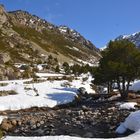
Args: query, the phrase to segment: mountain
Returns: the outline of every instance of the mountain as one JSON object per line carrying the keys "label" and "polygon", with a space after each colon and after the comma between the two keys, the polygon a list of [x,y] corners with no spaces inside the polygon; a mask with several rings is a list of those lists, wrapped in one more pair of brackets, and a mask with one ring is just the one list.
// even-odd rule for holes
{"label": "mountain", "polygon": [[[138,32],[128,35],[121,35],[114,39],[115,40],[120,40],[127,39],[133,43],[139,48],[140,48],[140,32]],[[100,48],[100,51],[104,50],[107,46],[106,44],[104,47]]]}
{"label": "mountain", "polygon": [[[65,26],[57,26],[50,23],[34,15],[32,15],[27,12],[19,10],[17,11],[10,12],[6,12],[3,6],[1,4],[0,9],[0,48],[1,54],[6,52],[8,57],[12,63],[28,63],[34,61],[34,62],[43,61],[45,56],[49,56],[50,54],[54,57],[57,58],[60,63],[64,62],[65,61],[71,63],[76,63],[85,62],[85,61],[93,64],[97,62],[100,57],[100,53],[98,49],[89,41],[84,38],[81,34],[76,31]],[[0,57],[1,58],[3,58],[3,56]]]}
{"label": "mountain", "polygon": [[140,47],[140,32],[135,32],[137,33],[134,33],[130,35],[121,35],[115,39],[118,40],[127,39],[132,42],[138,47]]}

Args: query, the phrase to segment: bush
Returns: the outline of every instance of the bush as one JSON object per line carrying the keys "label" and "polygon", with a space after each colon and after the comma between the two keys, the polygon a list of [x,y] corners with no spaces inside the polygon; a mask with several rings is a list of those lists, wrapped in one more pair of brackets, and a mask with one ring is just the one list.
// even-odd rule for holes
{"label": "bush", "polygon": [[74,78],[73,76],[64,76],[63,75],[62,80],[66,80],[70,82],[71,82],[75,79]]}
{"label": "bush", "polygon": [[82,80],[84,82],[88,80],[88,77],[83,77]]}
{"label": "bush", "polygon": [[0,139],[4,138],[3,137],[3,132],[0,128]]}
{"label": "bush", "polygon": [[59,73],[60,71],[59,65],[57,65],[55,69],[55,72]]}
{"label": "bush", "polygon": [[5,96],[12,95],[16,95],[18,93],[16,91],[12,90],[8,91],[0,91],[0,96]]}
{"label": "bush", "polygon": [[7,86],[9,84],[7,83],[0,83],[0,86],[4,87],[2,86]]}
{"label": "bush", "polygon": [[61,84],[61,86],[67,88],[71,87],[71,83],[67,82],[65,82]]}

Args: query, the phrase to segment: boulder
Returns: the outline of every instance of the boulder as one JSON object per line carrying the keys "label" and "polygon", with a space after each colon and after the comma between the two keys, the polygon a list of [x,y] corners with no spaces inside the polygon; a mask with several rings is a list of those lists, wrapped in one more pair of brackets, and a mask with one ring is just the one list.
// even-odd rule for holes
{"label": "boulder", "polygon": [[13,123],[12,125],[11,121],[4,119],[1,125],[1,128],[6,131],[8,131],[12,129],[13,127]]}

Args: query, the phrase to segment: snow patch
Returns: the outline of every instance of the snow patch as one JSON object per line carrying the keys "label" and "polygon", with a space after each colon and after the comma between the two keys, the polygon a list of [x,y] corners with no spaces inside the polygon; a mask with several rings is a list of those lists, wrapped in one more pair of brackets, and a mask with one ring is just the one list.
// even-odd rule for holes
{"label": "snow patch", "polygon": [[8,136],[5,138],[3,139],[6,140],[139,140],[140,136],[140,131],[139,131],[134,134],[127,137],[121,138],[112,138],[108,139],[100,138],[82,138],[78,137],[64,136],[51,136],[37,137],[12,137]]}
{"label": "snow patch", "polygon": [[136,91],[140,91],[140,80],[136,80],[138,81],[133,81],[135,82],[131,84],[133,85],[129,87],[130,90],[138,92]]}
{"label": "snow patch", "polygon": [[[117,128],[116,132],[122,134],[128,129],[129,129],[138,133],[135,133],[140,135],[140,110],[138,111],[136,111],[132,113],[126,118],[124,123],[123,123]],[[133,135],[135,135],[134,133]]]}
{"label": "snow patch", "polygon": [[120,108],[119,106],[120,109],[125,109],[130,110],[131,109],[135,109],[135,106],[138,104],[135,102],[126,102],[128,103],[124,103],[120,104]]}

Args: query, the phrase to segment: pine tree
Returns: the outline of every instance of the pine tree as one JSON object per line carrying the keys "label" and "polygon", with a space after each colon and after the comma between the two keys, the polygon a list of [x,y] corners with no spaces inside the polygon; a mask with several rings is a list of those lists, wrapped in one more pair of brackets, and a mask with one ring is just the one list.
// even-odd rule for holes
{"label": "pine tree", "polygon": [[111,41],[108,46],[102,53],[102,57],[99,63],[99,67],[97,69],[95,73],[95,78],[94,83],[101,84],[107,84],[109,89],[110,88],[111,88],[113,83],[117,83],[120,94],[123,99],[127,97],[129,89],[130,83],[132,81],[136,79],[140,74],[140,52],[135,46],[135,45],[127,40],[122,40],[118,41]]}
{"label": "pine tree", "polygon": [[55,69],[55,72],[59,73],[60,71],[59,65],[57,65]]}

